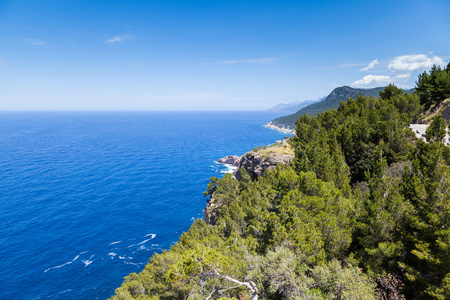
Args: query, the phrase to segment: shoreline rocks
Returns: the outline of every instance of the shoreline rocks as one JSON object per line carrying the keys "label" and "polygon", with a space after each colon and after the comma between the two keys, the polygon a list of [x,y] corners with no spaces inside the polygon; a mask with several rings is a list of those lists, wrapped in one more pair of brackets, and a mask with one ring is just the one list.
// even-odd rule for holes
{"label": "shoreline rocks", "polygon": [[217,162],[223,164],[227,164],[235,167],[239,167],[241,160],[242,159],[238,156],[234,155],[231,155],[224,157],[218,160]]}
{"label": "shoreline rocks", "polygon": [[269,124],[263,125],[263,126],[267,128],[271,129],[284,133],[295,134],[295,130],[290,128],[290,127],[279,126],[275,125],[271,122],[267,123]]}
{"label": "shoreline rocks", "polygon": [[[241,180],[240,169],[243,167],[254,181],[257,177],[264,176],[265,171],[275,169],[278,164],[290,164],[294,158],[294,155],[282,153],[275,151],[271,151],[272,147],[267,150],[257,151],[251,151],[240,157],[233,155],[227,156],[218,160],[218,163],[230,165],[235,168],[233,174],[237,180]],[[215,208],[221,205],[220,203],[216,203],[215,194],[214,192],[211,198],[207,203],[203,215],[203,219],[208,225],[215,226],[216,223],[219,217]],[[282,147],[285,143],[281,142],[277,147]]]}

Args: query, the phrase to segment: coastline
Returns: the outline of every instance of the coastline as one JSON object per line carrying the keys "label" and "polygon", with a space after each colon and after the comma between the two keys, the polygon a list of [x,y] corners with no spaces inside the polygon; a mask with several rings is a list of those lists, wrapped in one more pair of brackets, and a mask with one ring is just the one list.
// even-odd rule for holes
{"label": "coastline", "polygon": [[269,124],[263,125],[263,126],[270,129],[278,131],[284,133],[295,134],[295,130],[288,127],[282,127],[272,124],[272,122],[267,123]]}

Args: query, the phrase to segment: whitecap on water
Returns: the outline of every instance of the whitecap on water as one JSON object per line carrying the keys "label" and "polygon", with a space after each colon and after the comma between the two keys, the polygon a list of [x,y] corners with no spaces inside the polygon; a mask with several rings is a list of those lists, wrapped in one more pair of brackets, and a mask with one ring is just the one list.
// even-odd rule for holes
{"label": "whitecap on water", "polygon": [[83,260],[81,261],[85,264],[85,268],[93,262],[93,260],[91,260],[95,255],[96,254],[92,255],[91,255],[88,260]]}
{"label": "whitecap on water", "polygon": [[120,241],[115,241],[117,242],[113,242],[108,245],[112,245],[117,244],[122,242]]}
{"label": "whitecap on water", "polygon": [[129,262],[125,261],[124,263],[126,264],[138,266],[142,264],[141,263],[137,263]]}
{"label": "whitecap on water", "polygon": [[133,257],[125,256],[119,256],[119,259],[123,260],[128,259],[133,259]]}
{"label": "whitecap on water", "polygon": [[237,169],[237,167],[230,164],[223,164],[223,166],[224,166],[228,169],[226,170],[219,171],[222,173],[228,173],[233,174]]}
{"label": "whitecap on water", "polygon": [[68,289],[66,290],[65,290],[59,293],[59,294],[63,294],[69,292],[73,291],[71,290],[73,289]]}
{"label": "whitecap on water", "polygon": [[83,260],[81,261],[85,264],[85,268],[93,262],[94,261],[88,260]]}
{"label": "whitecap on water", "polygon": [[153,239],[156,235],[154,234],[148,234],[150,235],[145,235],[147,236],[151,235],[151,237],[150,238],[140,242],[136,244],[129,245],[128,248],[130,248],[134,246],[138,246],[143,244]]}
{"label": "whitecap on water", "polygon": [[[70,264],[76,261],[80,256],[80,254],[78,255],[76,255],[74,259],[61,265],[60,265],[46,269],[44,272],[45,273],[49,271],[50,270],[60,268]],[[87,252],[82,252],[84,253],[88,252],[86,251]]]}

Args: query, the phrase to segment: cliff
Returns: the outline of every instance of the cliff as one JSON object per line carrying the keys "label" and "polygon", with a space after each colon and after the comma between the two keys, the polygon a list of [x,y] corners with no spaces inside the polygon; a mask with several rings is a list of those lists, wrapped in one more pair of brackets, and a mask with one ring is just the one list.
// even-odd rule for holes
{"label": "cliff", "polygon": [[[235,171],[233,173],[237,180],[241,180],[241,169],[244,169],[250,176],[254,180],[261,176],[264,176],[265,171],[275,169],[278,164],[289,165],[295,156],[294,150],[290,144],[288,138],[271,146],[257,148],[247,153],[240,157],[233,155],[227,156],[218,160],[218,163],[227,164],[236,167]],[[204,211],[204,221],[210,225],[215,225],[219,216],[216,209],[222,205],[216,199],[214,193],[208,202]]]}

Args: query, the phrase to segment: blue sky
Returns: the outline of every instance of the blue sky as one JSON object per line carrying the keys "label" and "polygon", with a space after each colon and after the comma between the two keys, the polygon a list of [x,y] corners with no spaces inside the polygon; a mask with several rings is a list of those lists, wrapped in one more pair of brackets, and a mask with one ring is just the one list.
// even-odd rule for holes
{"label": "blue sky", "polygon": [[212,1],[66,1],[62,0],[0,1],[0,110],[263,110],[280,103],[314,99],[327,95],[337,86],[372,87],[393,83],[404,88],[414,87],[417,75],[435,64],[445,66],[450,60],[449,17],[450,1],[401,1]]}

